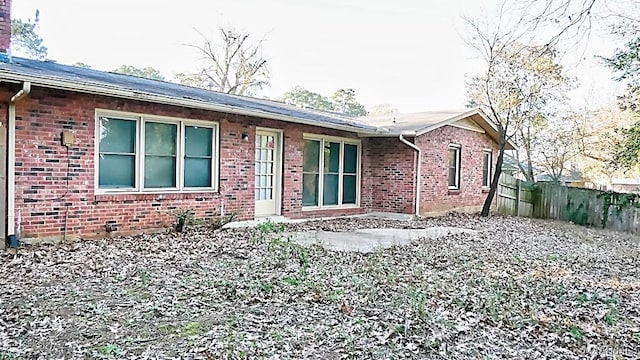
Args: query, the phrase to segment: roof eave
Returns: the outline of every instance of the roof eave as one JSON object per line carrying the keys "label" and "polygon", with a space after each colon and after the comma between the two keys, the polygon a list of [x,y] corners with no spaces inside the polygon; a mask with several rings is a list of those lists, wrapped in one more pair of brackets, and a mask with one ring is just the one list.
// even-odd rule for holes
{"label": "roof eave", "polygon": [[404,136],[413,137],[417,136],[415,131],[393,131],[380,128],[383,130],[379,130],[375,132],[365,133],[359,132],[358,135],[360,137],[397,137],[401,135]]}
{"label": "roof eave", "polygon": [[345,131],[361,134],[374,134],[378,132],[377,128],[366,129],[361,127],[328,123],[324,124],[320,122],[302,118],[257,110],[250,110],[227,105],[216,104],[199,100],[188,99],[166,96],[97,83],[70,81],[65,79],[18,74],[10,71],[0,70],[0,81],[19,82],[29,81],[35,86],[107,96],[178,106],[207,110],[238,115],[250,116],[282,121]]}
{"label": "roof eave", "polygon": [[[474,115],[479,115],[484,121],[488,125],[499,135],[499,131],[498,129],[490,118],[480,108],[476,108],[466,112],[429,126],[423,128],[416,131],[416,136],[419,136],[431,131],[435,130],[439,128],[453,123],[460,120],[470,117]],[[515,150],[515,145],[511,141],[507,141],[505,145],[505,150]],[[495,139],[497,143],[497,139]]]}

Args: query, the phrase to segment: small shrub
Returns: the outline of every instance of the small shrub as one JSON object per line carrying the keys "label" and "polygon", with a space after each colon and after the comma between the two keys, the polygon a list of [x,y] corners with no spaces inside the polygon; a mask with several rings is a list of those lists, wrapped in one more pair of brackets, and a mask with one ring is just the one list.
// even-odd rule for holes
{"label": "small shrub", "polygon": [[232,213],[228,215],[221,215],[217,216],[212,220],[211,224],[211,228],[214,230],[220,229],[221,228],[225,225],[235,220],[237,214],[236,213]]}
{"label": "small shrub", "polygon": [[175,220],[174,227],[176,231],[180,233],[185,231],[189,226],[198,225],[201,221],[195,217],[193,209],[185,209],[172,213]]}

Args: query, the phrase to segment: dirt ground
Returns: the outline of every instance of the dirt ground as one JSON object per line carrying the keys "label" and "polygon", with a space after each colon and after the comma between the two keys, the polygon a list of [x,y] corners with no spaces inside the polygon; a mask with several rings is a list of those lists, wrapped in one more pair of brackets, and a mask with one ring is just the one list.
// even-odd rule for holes
{"label": "dirt ground", "polygon": [[[444,217],[405,222],[369,219],[318,221],[283,226],[267,223],[251,229],[210,230],[204,226],[181,234],[169,233],[20,248],[17,256],[4,250],[0,255],[0,359],[63,358],[184,358],[207,359],[265,358],[382,359],[423,358],[447,359],[508,358],[539,359],[640,358],[640,238],[631,235],[581,227],[564,223],[504,217],[488,218],[454,214]],[[425,239],[368,253],[328,251],[318,246],[302,247],[283,234],[294,231],[345,231],[368,228],[422,228],[431,226],[456,226],[480,231],[473,233],[454,234],[431,240]]]}

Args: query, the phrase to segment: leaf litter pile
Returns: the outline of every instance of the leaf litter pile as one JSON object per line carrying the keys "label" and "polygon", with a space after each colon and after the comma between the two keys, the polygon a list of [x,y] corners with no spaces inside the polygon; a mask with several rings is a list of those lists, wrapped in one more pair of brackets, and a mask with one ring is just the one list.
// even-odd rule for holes
{"label": "leaf litter pile", "polygon": [[[640,241],[636,236],[554,222],[504,217],[488,218],[454,214],[444,217],[402,222],[389,220],[349,219],[310,222],[283,226],[270,223],[247,229],[208,230],[205,226],[185,232],[146,235],[21,248],[16,255],[5,250],[0,256],[0,359],[41,358],[260,358],[387,359],[420,358],[462,359],[469,358],[640,358]],[[284,231],[347,231],[359,228],[422,228],[432,226],[457,226],[481,231],[473,234],[457,234],[434,239],[420,239],[407,245],[368,253],[330,252],[318,246],[303,247],[278,234]]]}

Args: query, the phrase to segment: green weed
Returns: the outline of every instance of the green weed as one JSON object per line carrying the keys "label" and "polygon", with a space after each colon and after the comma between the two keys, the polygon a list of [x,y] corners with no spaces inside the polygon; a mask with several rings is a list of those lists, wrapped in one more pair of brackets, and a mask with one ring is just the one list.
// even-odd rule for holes
{"label": "green weed", "polygon": [[118,355],[122,353],[122,351],[119,346],[118,346],[114,344],[105,344],[107,345],[100,346],[96,349],[99,354],[108,356],[111,355]]}
{"label": "green weed", "polygon": [[140,270],[139,275],[141,280],[144,285],[148,285],[151,281],[151,274],[145,270]]}
{"label": "green weed", "polygon": [[180,335],[184,337],[189,337],[196,336],[202,333],[203,330],[200,323],[198,322],[190,322],[185,325],[181,328]]}
{"label": "green weed", "polygon": [[285,228],[284,224],[280,223],[276,223],[272,221],[270,219],[268,220],[260,223],[256,225],[256,229],[260,232],[265,234],[276,233],[281,233],[283,232]]}
{"label": "green weed", "polygon": [[427,305],[428,296],[423,290],[416,288],[410,287],[407,291],[406,295],[409,302],[409,304],[413,311],[417,314],[419,318],[424,319],[428,316]]}
{"label": "green weed", "polygon": [[618,312],[615,308],[611,307],[606,313],[604,318],[606,323],[611,326],[615,325],[615,324],[618,320],[619,319]]}
{"label": "green weed", "polygon": [[284,279],[285,283],[286,283],[292,286],[296,286],[300,285],[300,281],[297,277],[291,276],[289,277],[287,277]]}
{"label": "green weed", "polygon": [[580,328],[578,326],[574,325],[569,329],[569,333],[571,336],[573,338],[580,342],[582,342],[584,338],[584,334]]}

